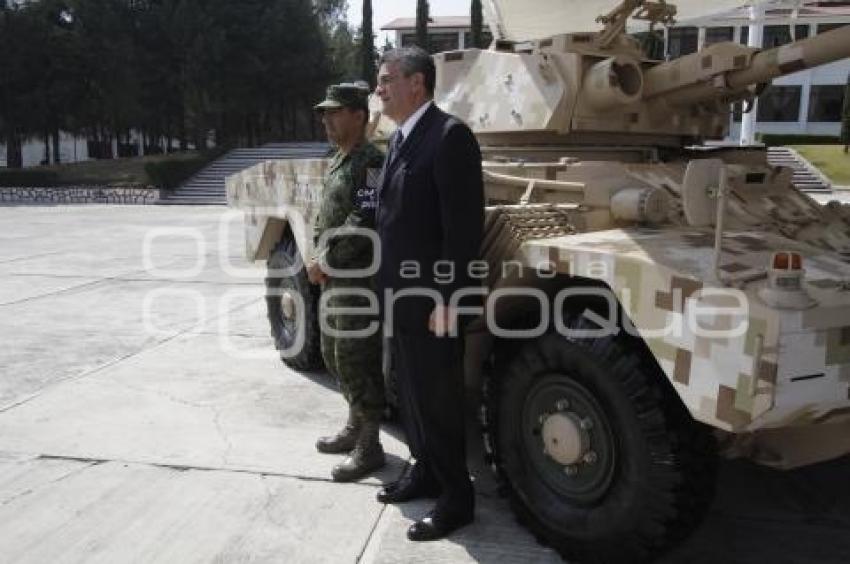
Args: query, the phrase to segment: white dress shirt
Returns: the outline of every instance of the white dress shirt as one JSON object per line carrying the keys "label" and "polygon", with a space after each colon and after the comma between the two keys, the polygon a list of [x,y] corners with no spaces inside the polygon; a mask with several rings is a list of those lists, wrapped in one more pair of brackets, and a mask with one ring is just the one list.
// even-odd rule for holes
{"label": "white dress shirt", "polygon": [[402,136],[402,144],[406,141],[412,131],[422,116],[429,108],[433,104],[433,100],[429,100],[422,105],[409,117],[401,124],[400,128]]}

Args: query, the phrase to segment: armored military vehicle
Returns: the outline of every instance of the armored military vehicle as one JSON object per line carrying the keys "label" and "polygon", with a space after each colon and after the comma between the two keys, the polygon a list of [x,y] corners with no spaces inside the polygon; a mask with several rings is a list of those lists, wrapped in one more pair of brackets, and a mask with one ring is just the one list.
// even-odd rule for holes
{"label": "armored military vehicle", "polygon": [[[731,104],[742,101],[747,107],[772,78],[850,56],[850,26],[767,51],[724,42],[669,62],[652,60],[625,30],[630,17],[652,27],[670,23],[677,15],[672,4],[626,0],[601,17],[595,11],[602,2],[555,0],[491,0],[484,3],[496,39],[491,47],[437,54],[437,104],[468,121],[483,147],[487,207],[483,249],[486,307],[467,330],[466,377],[470,392],[480,391],[484,441],[493,467],[503,480],[518,517],[532,532],[566,557],[589,562],[648,561],[694,529],[712,500],[717,456],[742,456],[786,469],[850,453],[850,211],[837,204],[821,206],[792,186],[790,170],[768,165],[765,148],[710,145],[728,134]],[[273,333],[287,363],[300,369],[317,363],[315,297],[298,262],[311,251],[312,229],[325,163],[317,160],[267,162],[228,180],[229,201],[246,212],[248,258],[269,261],[268,308]],[[716,11],[742,2],[682,2],[679,11]]]}

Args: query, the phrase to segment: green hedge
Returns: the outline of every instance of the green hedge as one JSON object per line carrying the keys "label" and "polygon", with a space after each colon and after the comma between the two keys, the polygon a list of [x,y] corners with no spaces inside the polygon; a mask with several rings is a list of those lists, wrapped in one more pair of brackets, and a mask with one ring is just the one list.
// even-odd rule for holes
{"label": "green hedge", "polygon": [[63,185],[56,172],[43,170],[13,169],[0,169],[0,186],[31,187],[40,187],[59,186]]}
{"label": "green hedge", "polygon": [[758,134],[757,139],[768,146],[805,145],[830,145],[839,144],[839,138],[832,136],[804,135],[782,134]]}
{"label": "green hedge", "polygon": [[189,158],[152,162],[145,165],[144,170],[151,184],[160,188],[171,189],[176,188],[212,161],[224,154],[229,149],[225,148],[216,148],[204,152],[195,157]]}
{"label": "green hedge", "polygon": [[168,189],[176,187],[210,162],[224,153],[228,148],[217,148],[201,153],[177,153],[166,155],[151,155],[144,157],[92,160],[72,163],[16,169],[0,168],[0,186],[40,187],[79,186],[155,186]]}

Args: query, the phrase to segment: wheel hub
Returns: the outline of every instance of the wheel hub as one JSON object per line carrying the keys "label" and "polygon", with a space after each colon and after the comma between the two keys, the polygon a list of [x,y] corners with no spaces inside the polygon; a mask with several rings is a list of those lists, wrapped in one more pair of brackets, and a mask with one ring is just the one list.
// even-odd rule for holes
{"label": "wheel hub", "polygon": [[581,419],[574,413],[564,412],[545,417],[541,432],[545,453],[556,462],[563,465],[572,465],[581,462],[588,451],[590,440],[588,433],[581,428]]}
{"label": "wheel hub", "polygon": [[520,434],[530,466],[536,476],[554,492],[578,504],[593,504],[603,497],[612,481],[616,462],[616,442],[606,413],[589,388],[567,374],[552,373],[539,377],[525,396]]}

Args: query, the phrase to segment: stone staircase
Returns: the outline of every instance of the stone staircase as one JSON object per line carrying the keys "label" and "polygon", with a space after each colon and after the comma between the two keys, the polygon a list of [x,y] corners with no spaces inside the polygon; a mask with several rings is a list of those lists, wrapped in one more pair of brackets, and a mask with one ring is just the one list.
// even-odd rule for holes
{"label": "stone staircase", "polygon": [[806,159],[793,149],[786,147],[768,147],[768,161],[771,165],[788,167],[794,171],[792,181],[795,187],[802,191],[811,192],[830,192],[832,187],[830,180],[826,177]]}
{"label": "stone staircase", "polygon": [[294,142],[290,143],[271,143],[255,148],[243,148],[233,149],[197,173],[175,190],[162,196],[158,203],[166,205],[226,205],[225,178],[228,176],[267,160],[276,160],[300,158],[321,158],[329,155],[330,147],[327,143],[311,142]]}

